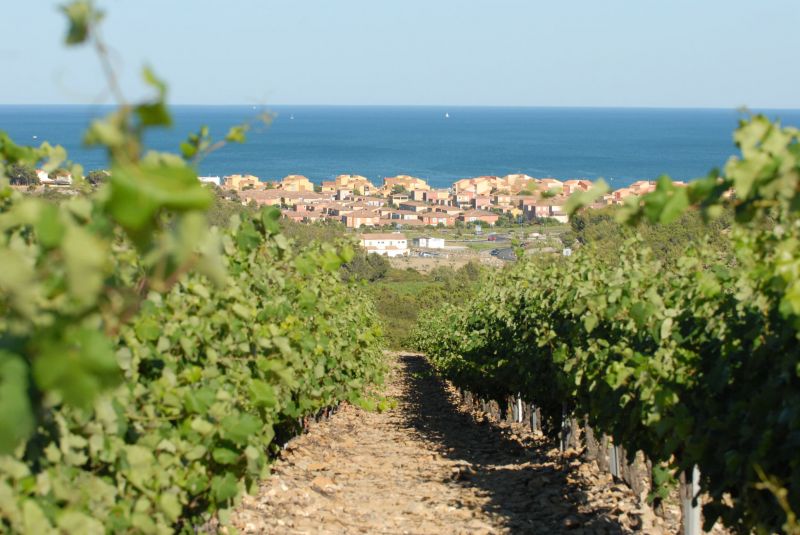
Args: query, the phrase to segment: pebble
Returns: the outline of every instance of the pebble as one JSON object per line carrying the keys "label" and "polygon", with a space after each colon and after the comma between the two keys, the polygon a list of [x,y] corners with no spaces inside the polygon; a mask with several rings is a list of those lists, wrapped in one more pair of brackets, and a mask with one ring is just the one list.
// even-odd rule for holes
{"label": "pebble", "polygon": [[[649,507],[643,507],[630,489],[616,487],[598,471],[595,465],[580,461],[576,451],[564,464],[560,453],[541,436],[534,435],[518,425],[512,427],[460,404],[456,390],[426,371],[430,368],[421,356],[395,354],[383,394],[398,400],[397,408],[382,413],[365,411],[345,403],[328,419],[311,425],[307,433],[291,441],[255,497],[245,498],[232,515],[232,526],[245,533],[276,534],[294,533],[335,534],[349,533],[404,534],[608,533],[660,533],[674,530],[657,528]],[[614,490],[613,510],[606,505],[610,487]]]}

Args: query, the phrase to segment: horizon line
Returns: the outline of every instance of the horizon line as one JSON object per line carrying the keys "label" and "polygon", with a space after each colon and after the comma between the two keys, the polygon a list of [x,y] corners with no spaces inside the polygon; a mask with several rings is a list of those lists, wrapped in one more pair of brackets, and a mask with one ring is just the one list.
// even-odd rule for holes
{"label": "horizon line", "polygon": [[[800,111],[800,107],[743,106],[639,106],[611,105],[607,106],[587,105],[506,105],[484,104],[467,105],[463,104],[310,104],[306,103],[298,104],[277,103],[271,104],[244,104],[220,103],[216,104],[202,103],[167,103],[171,107],[247,107],[267,109],[271,107],[344,108],[431,108],[476,109],[486,108],[501,109],[547,109],[604,110],[704,110],[737,111],[743,113],[760,110],[769,111]],[[119,104],[109,103],[0,103],[0,107],[93,107],[116,108]]]}

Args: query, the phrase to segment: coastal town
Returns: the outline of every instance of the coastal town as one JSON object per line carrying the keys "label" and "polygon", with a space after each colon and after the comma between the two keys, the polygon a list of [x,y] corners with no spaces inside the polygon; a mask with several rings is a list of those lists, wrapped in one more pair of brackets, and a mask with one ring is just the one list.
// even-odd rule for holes
{"label": "coastal town", "polygon": [[[406,175],[387,177],[379,188],[364,176],[343,174],[317,185],[303,175],[290,175],[276,182],[263,181],[253,175],[233,175],[222,177],[200,177],[201,181],[215,184],[224,190],[236,192],[242,203],[280,207],[283,217],[298,222],[339,221],[349,228],[376,227],[410,228],[417,227],[450,227],[469,224],[493,226],[502,218],[513,221],[527,221],[548,219],[567,224],[568,216],[564,209],[567,198],[575,192],[588,190],[593,182],[584,179],[560,180],[553,178],[536,178],[523,174],[502,176],[483,176],[458,180],[448,189],[434,189],[423,179]],[[655,189],[655,181],[638,181],[607,194],[595,203],[596,207],[623,203],[627,197],[643,195]]]}
{"label": "coastal town", "polygon": [[[362,175],[342,174],[318,185],[304,175],[290,175],[275,181],[263,180],[253,175],[234,174],[226,176],[200,176],[200,181],[218,188],[221,194],[231,200],[249,206],[273,206],[280,209],[283,218],[299,223],[331,222],[340,224],[359,233],[359,241],[366,251],[388,257],[407,257],[414,251],[446,248],[444,238],[418,234],[436,229],[446,233],[448,229],[470,228],[480,233],[482,228],[524,223],[569,223],[569,217],[565,209],[567,199],[574,193],[589,190],[594,183],[585,179],[560,180],[553,178],[535,178],[525,174],[512,174],[504,176],[482,176],[458,180],[446,189],[432,188],[424,179],[407,175],[385,177],[379,187]],[[641,180],[605,194],[591,206],[597,208],[624,203],[628,198],[640,196],[655,190],[655,181]],[[38,189],[71,189],[73,182],[71,174],[63,170],[48,173],[40,168],[34,171]],[[108,171],[94,171],[84,178],[91,183],[98,183],[108,178]],[[501,249],[493,254],[501,259],[506,259]],[[418,236],[411,239],[401,232],[411,232]],[[463,244],[456,244],[448,249],[464,249]],[[483,261],[492,261],[486,250]],[[22,184],[15,187],[26,189]]]}

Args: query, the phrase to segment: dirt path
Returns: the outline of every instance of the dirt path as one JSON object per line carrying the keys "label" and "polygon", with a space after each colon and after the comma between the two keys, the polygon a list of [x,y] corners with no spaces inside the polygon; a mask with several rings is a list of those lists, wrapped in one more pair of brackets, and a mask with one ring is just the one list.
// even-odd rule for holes
{"label": "dirt path", "polygon": [[328,421],[313,425],[310,432],[294,440],[274,466],[274,475],[263,483],[258,496],[246,497],[234,517],[234,525],[245,533],[477,534],[482,533],[598,533],[661,532],[649,511],[638,509],[630,491],[592,472],[590,467],[576,460],[564,462],[542,442],[516,436],[514,427],[496,425],[459,407],[454,392],[431,375],[423,358],[416,356],[399,356],[387,382],[387,394],[398,400],[398,407],[383,413],[371,413],[346,405]]}

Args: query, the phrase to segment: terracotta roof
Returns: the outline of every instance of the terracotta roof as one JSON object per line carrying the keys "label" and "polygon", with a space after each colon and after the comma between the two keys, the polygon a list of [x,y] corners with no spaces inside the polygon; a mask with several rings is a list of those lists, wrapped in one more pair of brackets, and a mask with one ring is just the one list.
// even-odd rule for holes
{"label": "terracotta roof", "polygon": [[469,210],[464,213],[463,216],[468,217],[493,216],[498,217],[497,214],[488,211],[482,210]]}
{"label": "terracotta roof", "polygon": [[405,240],[407,239],[405,235],[401,233],[369,233],[360,235],[360,240]]}

